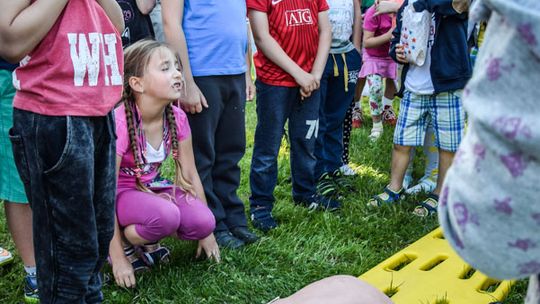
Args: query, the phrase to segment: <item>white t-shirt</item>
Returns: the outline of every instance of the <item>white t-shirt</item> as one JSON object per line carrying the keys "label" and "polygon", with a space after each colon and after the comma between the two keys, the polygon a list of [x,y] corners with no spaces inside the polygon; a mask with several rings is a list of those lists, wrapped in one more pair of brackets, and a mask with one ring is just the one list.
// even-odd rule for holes
{"label": "white t-shirt", "polygon": [[350,38],[353,33],[354,11],[354,5],[353,0],[327,0],[328,4],[330,8],[329,13],[329,19],[332,26],[332,40],[330,53],[345,53],[354,49],[354,46],[350,40]]}
{"label": "white t-shirt", "polygon": [[145,155],[147,163],[154,163],[163,162],[165,159],[165,153],[163,141],[162,141],[157,151],[151,144],[147,142],[146,145],[146,155]]}
{"label": "white t-shirt", "polygon": [[426,57],[424,64],[422,66],[418,66],[411,64],[409,65],[409,69],[406,76],[405,83],[405,88],[409,91],[415,94],[420,95],[430,95],[434,93],[434,88],[433,83],[431,77],[430,69],[431,63],[431,50],[434,42],[436,22],[435,21],[435,14],[432,14],[432,20],[430,28],[430,33],[428,41],[428,45]]}

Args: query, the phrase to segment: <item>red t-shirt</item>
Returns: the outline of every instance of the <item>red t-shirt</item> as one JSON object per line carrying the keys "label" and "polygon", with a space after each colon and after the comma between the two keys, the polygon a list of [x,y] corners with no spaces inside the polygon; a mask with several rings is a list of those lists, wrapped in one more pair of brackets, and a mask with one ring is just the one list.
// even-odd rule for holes
{"label": "red t-shirt", "polygon": [[[247,0],[247,8],[267,13],[268,18],[270,35],[275,39],[288,56],[307,72],[311,72],[312,67],[316,57],[319,42],[318,19],[318,13],[329,9],[326,0]],[[279,86],[293,87],[298,86],[293,77],[271,61],[259,50],[254,57],[258,79],[267,84]]]}
{"label": "red t-shirt", "polygon": [[123,80],[123,53],[120,35],[97,1],[93,0],[68,1],[66,6],[49,32],[44,38],[21,62],[19,68],[15,70],[13,83],[17,91],[13,104],[16,108],[40,114],[54,116],[103,116],[110,112],[121,96]]}

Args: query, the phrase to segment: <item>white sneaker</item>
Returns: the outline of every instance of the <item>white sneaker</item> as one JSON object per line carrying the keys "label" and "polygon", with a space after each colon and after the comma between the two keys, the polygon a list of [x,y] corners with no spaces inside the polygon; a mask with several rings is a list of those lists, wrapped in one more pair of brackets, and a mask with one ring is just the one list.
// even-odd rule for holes
{"label": "white sneaker", "polygon": [[407,195],[408,194],[416,194],[421,192],[430,193],[436,188],[436,183],[431,180],[432,179],[426,178],[425,179],[421,179],[418,184],[406,190]]}
{"label": "white sneaker", "polygon": [[13,259],[13,257],[10,252],[0,247],[0,265],[3,265],[8,263],[12,261]]}
{"label": "white sneaker", "polygon": [[346,176],[353,176],[357,174],[348,164],[344,164],[346,165],[342,165],[339,169],[342,174]]}

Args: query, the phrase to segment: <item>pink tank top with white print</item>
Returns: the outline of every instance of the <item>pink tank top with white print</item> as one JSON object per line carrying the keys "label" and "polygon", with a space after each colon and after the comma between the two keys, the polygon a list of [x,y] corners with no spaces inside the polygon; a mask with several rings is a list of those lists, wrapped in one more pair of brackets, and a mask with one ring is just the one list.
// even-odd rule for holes
{"label": "pink tank top with white print", "polygon": [[123,52],[119,33],[96,0],[70,0],[47,35],[21,62],[19,68],[14,72],[13,83],[17,91],[14,101],[15,108],[45,115],[58,116],[103,116],[110,112],[121,96],[123,79]]}

